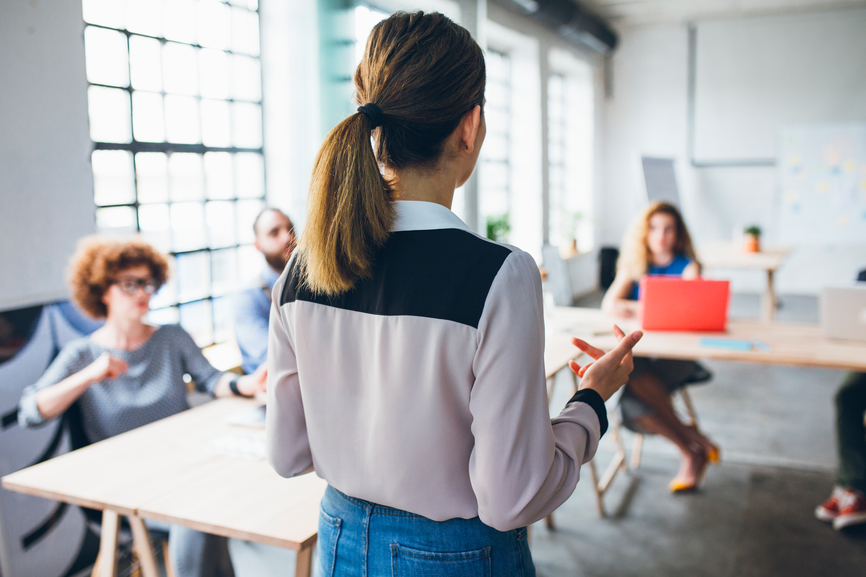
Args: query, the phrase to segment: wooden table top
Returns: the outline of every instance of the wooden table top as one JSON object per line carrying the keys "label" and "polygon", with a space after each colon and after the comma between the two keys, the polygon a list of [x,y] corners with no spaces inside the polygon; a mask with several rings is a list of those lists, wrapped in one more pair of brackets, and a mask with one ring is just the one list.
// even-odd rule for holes
{"label": "wooden table top", "polygon": [[[866,371],[866,342],[829,339],[823,336],[819,325],[753,321],[749,320],[729,320],[727,331],[722,333],[655,331],[644,331],[645,335],[635,348],[636,356],[684,359],[716,359],[760,363],[833,368]],[[635,319],[618,319],[605,314],[601,310],[572,307],[556,307],[549,320],[547,342],[551,343],[551,337],[565,341],[571,336],[577,336],[606,351],[615,346],[616,341],[610,329],[615,322],[627,333],[641,328]],[[700,345],[700,340],[705,337],[745,340],[761,340],[770,349],[741,351]]]}
{"label": "wooden table top", "polygon": [[741,247],[729,242],[717,242],[700,245],[697,250],[699,259],[704,267],[711,268],[753,269],[774,271],[779,268],[792,250],[792,247],[765,247],[759,252],[753,253],[745,252]]}
{"label": "wooden table top", "polygon": [[229,537],[235,537],[298,550],[310,544],[316,537],[319,504],[327,484],[312,473],[288,480],[279,477],[265,460],[239,456],[214,447],[222,439],[248,440],[254,444],[263,442],[264,430],[230,425],[225,420],[231,415],[258,406],[254,400],[228,398],[215,401],[8,475],[2,479],[4,487],[11,490],[97,509],[110,509],[122,514],[162,520]]}

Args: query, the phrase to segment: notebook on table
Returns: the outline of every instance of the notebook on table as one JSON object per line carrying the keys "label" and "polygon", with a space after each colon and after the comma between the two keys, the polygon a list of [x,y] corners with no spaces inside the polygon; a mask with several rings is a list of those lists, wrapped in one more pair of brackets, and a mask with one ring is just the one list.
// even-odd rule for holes
{"label": "notebook on table", "polygon": [[642,306],[641,324],[644,330],[690,331],[725,331],[729,298],[729,281],[697,279],[687,280],[674,276],[644,276],[640,284],[640,291]]}

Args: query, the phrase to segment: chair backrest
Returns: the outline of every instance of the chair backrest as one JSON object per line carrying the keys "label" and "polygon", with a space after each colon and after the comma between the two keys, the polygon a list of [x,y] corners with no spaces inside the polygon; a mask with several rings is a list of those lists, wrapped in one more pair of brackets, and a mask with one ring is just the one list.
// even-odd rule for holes
{"label": "chair backrest", "polygon": [[[69,451],[73,448],[73,439],[65,425],[69,419],[56,420],[36,429],[23,429],[17,425],[17,407],[23,389],[41,376],[63,344],[83,335],[67,323],[55,304],[44,307],[30,339],[17,355],[0,366],[0,455],[0,477]],[[44,575],[48,577],[64,575],[70,567],[74,566],[81,554],[86,532],[85,519],[80,509],[65,504],[11,492],[0,488],[0,574],[5,575]]]}

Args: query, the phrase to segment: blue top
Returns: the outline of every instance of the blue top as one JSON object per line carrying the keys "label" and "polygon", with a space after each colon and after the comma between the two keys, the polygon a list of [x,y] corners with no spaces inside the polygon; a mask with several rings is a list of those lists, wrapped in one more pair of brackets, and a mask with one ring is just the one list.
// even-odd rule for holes
{"label": "blue top", "polygon": [[236,295],[233,302],[233,323],[236,339],[242,355],[242,368],[245,373],[250,374],[267,361],[268,339],[268,325],[271,303],[271,292],[280,274],[266,265],[259,275],[256,285]]}
{"label": "blue top", "polygon": [[[681,276],[686,268],[692,261],[686,255],[680,254],[675,256],[671,262],[664,266],[650,266],[646,274],[649,276]],[[639,284],[634,281],[629,297],[630,300],[639,300]]]}
{"label": "blue top", "polygon": [[127,371],[118,377],[97,382],[88,387],[77,401],[81,409],[86,436],[90,442],[97,442],[175,414],[189,408],[184,374],[190,374],[198,389],[213,394],[223,373],[211,366],[191,337],[179,325],[166,325],[158,328],[146,342],[135,350],[108,349],[92,341],[89,336],[70,341],[61,351],[38,381],[24,389],[19,405],[18,421],[20,425],[29,427],[42,425],[45,421],[38,409],[36,399],[39,390],[55,384],[86,367],[105,351],[127,362]]}

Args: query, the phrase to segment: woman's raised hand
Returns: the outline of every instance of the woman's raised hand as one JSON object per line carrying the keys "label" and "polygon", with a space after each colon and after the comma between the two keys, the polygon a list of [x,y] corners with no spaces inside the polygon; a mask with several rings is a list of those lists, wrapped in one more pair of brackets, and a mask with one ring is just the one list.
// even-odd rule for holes
{"label": "woman's raised hand", "polygon": [[629,376],[633,369],[632,349],[644,334],[640,331],[636,331],[627,336],[623,332],[618,326],[614,325],[614,334],[619,342],[616,348],[607,353],[578,338],[571,339],[574,345],[595,360],[581,367],[576,361],[570,361],[569,366],[581,379],[579,389],[590,388],[598,392],[605,401],[627,382]]}
{"label": "woman's raised hand", "polygon": [[102,354],[86,368],[88,379],[93,383],[108,379],[113,379],[118,377],[126,372],[128,368],[128,364],[122,359],[112,356],[107,352]]}

